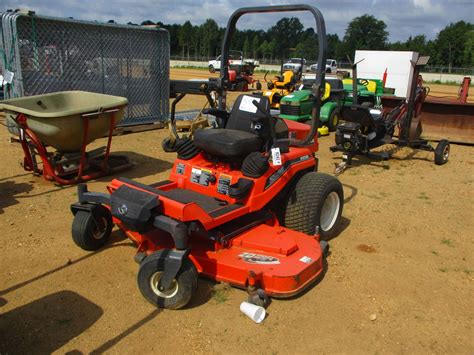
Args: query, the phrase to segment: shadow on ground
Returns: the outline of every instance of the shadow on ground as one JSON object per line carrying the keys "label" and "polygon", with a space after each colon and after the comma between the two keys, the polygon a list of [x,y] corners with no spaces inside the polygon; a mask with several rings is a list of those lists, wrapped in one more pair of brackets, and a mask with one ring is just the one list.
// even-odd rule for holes
{"label": "shadow on ground", "polygon": [[[153,157],[134,152],[114,152],[114,154],[124,155],[128,156],[131,162],[135,164],[133,167],[127,170],[114,174],[114,176],[105,176],[97,180],[99,181],[109,181],[116,177],[124,177],[132,179],[145,177],[165,172],[173,166],[173,164],[165,160],[158,159]],[[161,145],[161,142],[157,142],[157,144]]]}
{"label": "shadow on ground", "polygon": [[63,270],[69,267],[94,256],[102,252],[114,247],[133,246],[133,242],[125,242],[126,238],[120,230],[115,230],[111,236],[111,243],[106,247],[93,252],[91,252],[79,258],[74,260],[70,260],[66,263],[48,271],[38,275],[30,279],[21,282],[17,284],[0,291],[0,296],[2,296],[16,290],[28,285],[34,282],[42,279],[55,273]]}
{"label": "shadow on ground", "polygon": [[82,296],[69,290],[64,290],[46,296],[14,309],[2,315],[0,319],[0,353],[52,353],[88,329],[103,315],[103,309]]}
{"label": "shadow on ground", "polygon": [[0,182],[0,214],[4,214],[4,209],[11,206],[19,203],[18,199],[21,194],[30,192],[33,188],[32,184],[26,183],[18,183],[12,180],[8,180],[6,181]]}

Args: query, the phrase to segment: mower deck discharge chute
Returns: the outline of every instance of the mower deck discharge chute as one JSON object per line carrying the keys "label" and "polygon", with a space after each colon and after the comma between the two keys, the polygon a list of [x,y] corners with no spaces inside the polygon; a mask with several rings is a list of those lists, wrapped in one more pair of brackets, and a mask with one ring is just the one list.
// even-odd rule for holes
{"label": "mower deck discharge chute", "polygon": [[228,71],[225,67],[230,41],[238,18],[247,13],[295,11],[309,11],[315,16],[319,39],[319,63],[325,63],[326,43],[324,21],[318,9],[304,5],[245,8],[236,11],[229,20],[222,49],[219,108],[209,108],[206,113],[216,116],[218,128],[197,130],[192,139],[182,138],[173,146],[178,155],[168,180],[148,186],[125,178],[114,179],[108,187],[109,193],[89,192],[84,184],[78,188],[79,201],[70,207],[75,215],[72,228],[73,239],[82,249],[95,250],[107,243],[113,222],[138,246],[136,261],[140,263],[138,286],[144,297],[158,307],[177,309],[187,305],[197,288],[198,274],[251,291],[259,291],[273,297],[288,297],[298,294],[317,280],[324,273],[324,259],[329,246],[326,241],[335,235],[343,208],[343,192],[341,183],[332,176],[317,172],[318,161],[313,154],[318,150],[317,131],[324,76],[321,68],[313,86],[314,101],[311,126],[270,116],[270,101],[265,97],[244,94],[238,97],[229,113],[225,109]]}

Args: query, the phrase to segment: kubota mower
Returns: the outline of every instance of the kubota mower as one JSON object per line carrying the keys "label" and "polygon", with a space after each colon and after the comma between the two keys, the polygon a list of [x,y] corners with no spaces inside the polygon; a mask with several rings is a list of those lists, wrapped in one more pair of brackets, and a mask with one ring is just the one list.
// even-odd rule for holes
{"label": "kubota mower", "polygon": [[313,88],[314,101],[311,125],[275,118],[270,115],[270,101],[265,97],[243,94],[237,98],[230,112],[225,111],[228,80],[227,59],[230,41],[235,31],[237,21],[243,14],[294,11],[309,11],[314,15],[319,41],[319,67],[323,69],[326,58],[326,37],[323,17],[317,9],[307,5],[242,8],[234,12],[229,20],[222,47],[223,58],[221,67],[219,108],[209,109],[208,113],[216,115],[219,128],[196,130],[193,139],[176,137],[179,142],[175,145],[177,156],[168,180],[148,185],[124,178],[114,179],[108,187],[108,193],[89,192],[86,185],[81,185],[78,191],[79,201],[71,206],[74,217],[72,229],[73,239],[84,250],[96,250],[107,242],[114,223],[138,246],[136,259],[140,264],[138,275],[138,286],[144,297],[155,306],[173,309],[181,308],[189,302],[197,287],[199,275],[274,297],[289,297],[300,293],[324,274],[323,262],[328,246],[326,240],[335,235],[343,207],[343,192],[341,184],[335,177],[317,172],[318,161],[314,154],[318,149],[317,128],[326,73],[319,69]]}

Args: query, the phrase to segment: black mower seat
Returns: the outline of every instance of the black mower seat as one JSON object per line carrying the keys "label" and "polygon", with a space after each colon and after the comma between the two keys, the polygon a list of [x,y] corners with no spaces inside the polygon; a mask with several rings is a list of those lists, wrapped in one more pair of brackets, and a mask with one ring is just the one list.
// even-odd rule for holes
{"label": "black mower seat", "polygon": [[382,114],[371,114],[370,109],[365,106],[359,105],[353,105],[349,107],[342,107],[342,116],[345,121],[359,123],[363,127],[377,128],[382,120]]}
{"label": "black mower seat", "polygon": [[[266,116],[258,110],[252,103],[253,99],[259,101],[269,111],[269,102],[267,97],[244,94],[237,98],[230,113],[224,128],[200,130],[196,131],[194,135],[194,145],[212,156],[226,158],[243,158],[252,152],[262,150],[266,139],[268,139],[269,129],[263,124],[255,125],[256,121],[267,122]],[[254,127],[256,126],[260,127],[257,131]]]}
{"label": "black mower seat", "polygon": [[207,129],[195,131],[194,142],[197,147],[214,156],[221,157],[237,158],[245,156],[252,152],[261,150],[263,141],[260,137],[252,133],[231,129]]}

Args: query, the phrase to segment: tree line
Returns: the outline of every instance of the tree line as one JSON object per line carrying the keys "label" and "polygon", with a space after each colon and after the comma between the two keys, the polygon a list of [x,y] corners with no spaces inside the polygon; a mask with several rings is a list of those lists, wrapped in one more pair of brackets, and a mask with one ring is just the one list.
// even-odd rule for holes
{"label": "tree line", "polygon": [[[348,57],[352,59],[356,49],[375,50],[402,50],[415,51],[431,57],[430,62],[431,66],[466,67],[474,67],[474,24],[463,21],[459,21],[448,25],[438,33],[435,39],[429,41],[424,34],[410,36],[406,41],[388,42],[389,34],[385,22],[367,14],[356,18],[349,23],[342,38],[335,34],[327,34],[328,50],[327,57],[346,62]],[[313,28],[305,28],[299,19],[295,17],[288,18],[284,17],[267,30],[237,30],[232,40],[231,49],[244,51],[244,57],[275,60],[284,60],[290,57],[304,57],[308,59],[317,59],[317,38]],[[170,42],[171,55],[192,58],[214,57],[220,54],[221,45],[225,29],[220,27],[213,19],[207,19],[202,25],[193,25],[189,20],[182,24],[165,24],[161,22],[144,21],[141,25],[151,25],[155,24],[166,29],[170,32]]]}

